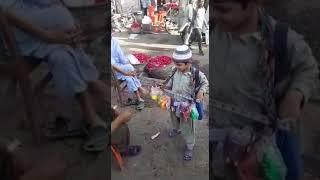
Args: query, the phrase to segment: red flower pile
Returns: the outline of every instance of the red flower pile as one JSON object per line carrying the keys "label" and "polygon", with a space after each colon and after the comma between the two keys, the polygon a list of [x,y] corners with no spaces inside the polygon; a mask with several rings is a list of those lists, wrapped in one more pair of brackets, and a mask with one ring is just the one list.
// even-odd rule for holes
{"label": "red flower pile", "polygon": [[149,71],[151,71],[155,69],[159,69],[163,68],[168,65],[172,63],[172,61],[171,57],[165,56],[158,56],[151,58],[146,66],[146,69]]}
{"label": "red flower pile", "polygon": [[133,57],[134,56],[138,59],[140,63],[144,64],[148,63],[150,58],[152,57],[148,55],[143,53],[133,53]]}

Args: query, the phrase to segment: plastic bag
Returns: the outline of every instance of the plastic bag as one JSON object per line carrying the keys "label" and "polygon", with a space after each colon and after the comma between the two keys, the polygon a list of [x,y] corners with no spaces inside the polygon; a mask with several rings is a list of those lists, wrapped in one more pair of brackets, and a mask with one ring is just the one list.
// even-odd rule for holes
{"label": "plastic bag", "polygon": [[127,56],[127,58],[131,64],[142,64],[140,62],[134,55],[130,54]]}
{"label": "plastic bag", "polygon": [[190,116],[193,121],[199,120],[199,114],[197,109],[195,105],[193,103],[191,110]]}
{"label": "plastic bag", "polygon": [[150,92],[151,99],[157,102],[159,101],[160,97],[163,93],[161,89],[160,88],[160,87],[155,86],[157,87],[152,86]]}
{"label": "plastic bag", "polygon": [[169,110],[171,106],[171,98],[168,96],[164,95],[162,96],[161,96],[158,102],[159,106],[160,104],[161,109],[165,110]]}
{"label": "plastic bag", "polygon": [[285,180],[287,170],[282,158],[281,154],[279,150],[276,145],[270,143],[266,146],[266,149],[263,156],[262,163],[263,170],[265,178],[263,179],[268,180]]}
{"label": "plastic bag", "polygon": [[151,18],[148,16],[144,16],[144,18],[142,20],[142,24],[151,24],[152,22]]}

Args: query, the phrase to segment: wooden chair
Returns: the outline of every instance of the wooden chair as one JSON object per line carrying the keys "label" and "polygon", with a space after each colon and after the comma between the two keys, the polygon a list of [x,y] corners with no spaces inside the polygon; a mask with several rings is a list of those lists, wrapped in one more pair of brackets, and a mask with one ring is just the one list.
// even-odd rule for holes
{"label": "wooden chair", "polygon": [[[118,98],[118,103],[121,105],[125,105],[125,104],[122,99],[122,95],[125,90],[127,86],[126,82],[124,81],[118,80],[116,77],[116,71],[112,68],[111,67],[112,84],[112,86],[115,90],[117,94]],[[137,72],[138,79],[139,78],[141,78],[141,75],[144,70],[145,64],[135,64],[133,66]]]}
{"label": "wooden chair", "polygon": [[0,50],[0,54],[1,54],[8,60],[4,63],[0,64],[0,78],[9,79],[18,84],[21,90],[22,95],[24,99],[24,103],[26,115],[27,118],[25,122],[23,121],[22,123],[31,128],[32,132],[33,139],[35,143],[39,144],[41,135],[40,128],[40,119],[39,114],[36,107],[36,97],[51,79],[52,77],[51,73],[49,73],[37,84],[33,88],[31,80],[30,75],[34,70],[41,62],[37,60],[30,61],[26,61],[27,57],[23,57],[18,54],[13,32],[9,23],[0,10],[0,43],[2,47]]}
{"label": "wooden chair", "polygon": [[112,81],[111,83],[113,88],[116,92],[118,97],[118,102],[120,105],[124,105],[124,103],[122,97],[122,93],[125,89],[127,85],[126,86],[126,82],[122,81],[122,82],[117,79],[116,77],[116,73],[114,69],[112,67],[111,69],[111,77]]}

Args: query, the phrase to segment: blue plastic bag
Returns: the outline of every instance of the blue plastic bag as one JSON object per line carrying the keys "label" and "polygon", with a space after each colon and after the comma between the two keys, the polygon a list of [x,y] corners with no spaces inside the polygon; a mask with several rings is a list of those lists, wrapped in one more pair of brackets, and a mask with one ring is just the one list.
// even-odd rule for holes
{"label": "blue plastic bag", "polygon": [[201,101],[196,101],[196,108],[198,112],[199,115],[198,120],[202,120],[203,119],[204,111],[203,106],[203,102]]}
{"label": "blue plastic bag", "polygon": [[298,137],[295,134],[288,130],[278,130],[276,134],[276,142],[278,147],[280,151],[286,166],[287,166],[287,173],[286,180],[298,180],[302,178],[303,174],[303,168],[302,159],[300,155],[300,149]]}

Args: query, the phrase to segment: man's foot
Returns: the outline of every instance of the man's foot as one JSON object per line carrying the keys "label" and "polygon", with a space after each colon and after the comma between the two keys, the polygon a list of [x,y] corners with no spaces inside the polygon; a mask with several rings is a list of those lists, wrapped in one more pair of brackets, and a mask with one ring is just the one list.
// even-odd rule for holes
{"label": "man's foot", "polygon": [[57,117],[53,123],[47,125],[49,126],[46,128],[46,132],[45,136],[49,139],[51,140],[55,140],[67,138],[76,137],[81,137],[86,135],[85,131],[83,129],[82,124],[80,124],[76,126],[71,123],[72,120],[62,117]]}
{"label": "man's foot", "polygon": [[199,54],[202,56],[204,56],[204,52],[201,50],[200,49]]}
{"label": "man's foot", "polygon": [[137,110],[141,110],[144,109],[144,104],[145,106],[144,100],[139,100],[139,101],[136,108]]}
{"label": "man's foot", "polygon": [[186,147],[185,151],[184,152],[184,160],[188,161],[192,160],[193,152],[193,150]]}
{"label": "man's foot", "polygon": [[174,137],[182,133],[181,132],[181,131],[176,129],[172,129],[169,133],[169,137],[173,138]]}
{"label": "man's foot", "polygon": [[126,105],[128,106],[137,105],[138,104],[138,100],[134,100],[130,98],[128,98]]}
{"label": "man's foot", "polygon": [[121,152],[121,155],[124,156],[135,156],[139,154],[140,154],[141,150],[141,146],[135,145],[130,145],[132,146],[127,146],[124,151]]}

